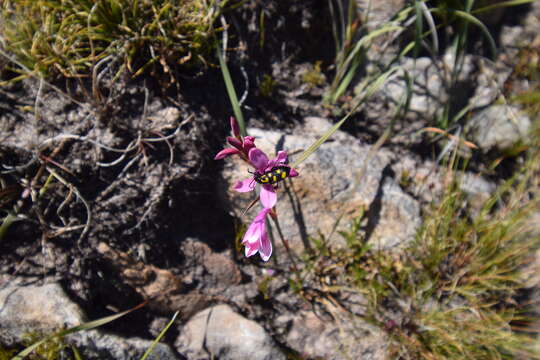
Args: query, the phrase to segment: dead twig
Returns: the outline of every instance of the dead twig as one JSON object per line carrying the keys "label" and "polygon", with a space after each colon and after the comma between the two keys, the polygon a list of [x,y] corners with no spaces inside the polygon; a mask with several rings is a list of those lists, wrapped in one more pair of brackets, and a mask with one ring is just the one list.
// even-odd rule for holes
{"label": "dead twig", "polygon": [[62,177],[53,169],[49,167],[46,167],[47,171],[51,174],[60,182],[67,187],[73,192],[77,195],[78,199],[83,203],[86,209],[87,216],[87,220],[79,237],[77,241],[78,246],[80,246],[82,240],[86,235],[89,230],[92,219],[92,214],[90,206],[78,190],[74,185],[70,183]]}

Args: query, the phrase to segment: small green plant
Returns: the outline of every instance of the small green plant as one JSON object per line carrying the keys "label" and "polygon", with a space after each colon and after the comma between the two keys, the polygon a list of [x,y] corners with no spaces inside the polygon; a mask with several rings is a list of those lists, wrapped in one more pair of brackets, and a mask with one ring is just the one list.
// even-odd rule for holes
{"label": "small green plant", "polygon": [[[519,93],[511,98],[511,101],[522,105],[525,111],[533,117],[540,113],[540,50],[528,46],[524,46],[518,53],[518,61],[508,84],[511,84],[515,78],[523,79],[527,79],[531,87],[525,92]],[[514,92],[513,90],[509,85],[508,92]]]}
{"label": "small green plant", "polygon": [[257,287],[260,294],[262,295],[265,300],[270,300],[270,292],[269,294],[270,283],[272,279],[272,276],[265,275],[258,284]]}
{"label": "small green plant", "polygon": [[272,77],[272,76],[268,74],[264,74],[261,82],[259,86],[259,90],[261,95],[264,97],[270,97],[273,93],[276,86],[276,82]]}
{"label": "small green plant", "polygon": [[0,347],[0,360],[11,360],[13,357],[17,352],[16,350],[12,349],[5,349]]}
{"label": "small green plant", "polygon": [[[63,350],[70,347],[64,342],[63,337],[59,336],[54,337],[50,337],[47,341],[40,344],[28,358],[30,360],[56,360],[61,359],[62,354]],[[23,341],[23,345],[28,346],[40,340],[45,335],[38,333],[29,333],[24,336]]]}
{"label": "small green plant", "polygon": [[322,62],[321,61],[317,61],[312,67],[302,74],[302,81],[311,87],[315,87],[323,85],[325,81],[325,77],[321,70],[321,66]]}
{"label": "small green plant", "polygon": [[408,170],[404,170],[401,174],[399,180],[399,185],[404,189],[406,189],[410,187],[414,182],[414,180]]}

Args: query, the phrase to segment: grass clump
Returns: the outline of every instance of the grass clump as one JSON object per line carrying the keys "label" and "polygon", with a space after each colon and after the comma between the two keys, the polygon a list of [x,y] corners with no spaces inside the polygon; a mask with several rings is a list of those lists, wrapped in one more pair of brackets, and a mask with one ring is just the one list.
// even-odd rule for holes
{"label": "grass clump", "polygon": [[[531,250],[538,249],[540,238],[531,234],[527,219],[529,214],[539,207],[533,202],[521,203],[514,193],[505,206],[496,209],[494,202],[489,203],[480,214],[472,218],[463,213],[464,197],[460,191],[452,188],[444,197],[440,203],[431,210],[415,244],[408,251],[404,266],[407,276],[398,279],[394,275],[384,276],[384,283],[390,284],[396,298],[395,304],[409,304],[398,306],[401,313],[400,326],[391,333],[395,342],[394,349],[396,354],[405,352],[412,358],[434,359],[491,358],[503,358],[512,359],[519,355],[529,358],[539,358],[532,350],[534,339],[514,329],[512,324],[526,320],[523,316],[525,309],[519,306],[516,301],[519,291],[525,288],[525,281],[520,273],[530,260]],[[372,301],[373,310],[382,311],[382,301]]]}
{"label": "grass clump", "polygon": [[227,2],[216,3],[212,1],[198,0],[175,1],[171,0],[111,0],[89,1],[67,0],[9,0],[3,2],[0,11],[3,21],[0,27],[0,39],[3,50],[12,55],[12,59],[26,69],[13,69],[28,77],[28,72],[47,77],[56,76],[75,77],[88,76],[95,66],[102,70],[116,63],[117,68],[138,75],[151,68],[169,74],[177,64],[206,64],[205,58],[213,47],[214,22]]}
{"label": "grass clump", "polygon": [[[71,352],[75,353],[78,351],[73,347],[71,347],[64,342],[64,338],[59,336],[51,337],[46,341],[37,346],[32,353],[24,357],[17,357],[16,355],[21,350],[13,349],[8,349],[0,347],[0,360],[11,360],[24,358],[30,360],[52,360],[65,359],[67,354]],[[23,337],[21,347],[29,346],[39,340],[46,335],[36,332],[32,332],[24,335]],[[77,357],[68,357],[72,359]]]}
{"label": "grass clump", "polygon": [[[69,347],[64,341],[63,337],[51,337],[48,341],[44,342],[36,348],[32,354],[27,357],[27,359],[34,360],[52,360],[61,359],[63,351]],[[40,340],[44,335],[36,333],[26,334],[24,341],[23,342],[25,346],[29,346],[34,343]]]}

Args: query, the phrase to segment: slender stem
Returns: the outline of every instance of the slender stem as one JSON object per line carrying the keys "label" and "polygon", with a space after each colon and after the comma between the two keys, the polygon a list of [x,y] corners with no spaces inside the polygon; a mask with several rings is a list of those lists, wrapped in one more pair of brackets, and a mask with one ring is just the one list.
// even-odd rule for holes
{"label": "slender stem", "polygon": [[293,268],[293,270],[296,276],[300,284],[301,280],[298,267],[294,258],[294,255],[291,250],[288,243],[285,239],[282,232],[277,216],[271,216],[276,226],[277,231],[280,238],[286,250],[288,256],[291,261]]}

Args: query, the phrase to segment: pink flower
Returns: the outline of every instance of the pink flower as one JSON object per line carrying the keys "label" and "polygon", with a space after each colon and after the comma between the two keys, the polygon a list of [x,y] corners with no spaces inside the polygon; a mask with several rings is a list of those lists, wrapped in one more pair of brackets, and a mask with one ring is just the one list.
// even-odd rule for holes
{"label": "pink flower", "polygon": [[214,159],[217,160],[222,159],[228,156],[238,154],[242,156],[247,160],[248,156],[249,150],[255,147],[254,142],[255,138],[251,136],[247,136],[243,137],[241,136],[238,124],[235,118],[231,116],[230,120],[231,130],[234,137],[227,137],[227,141],[233,148],[226,148],[222,150],[216,155]]}
{"label": "pink flower", "polygon": [[266,215],[272,210],[268,208],[263,208],[250,225],[243,238],[242,242],[245,247],[245,256],[249,257],[259,252],[260,255],[263,261],[268,261],[272,253],[272,244],[268,237],[266,230]]}
{"label": "pink flower", "polygon": [[[251,164],[256,168],[255,173],[261,175],[271,170],[276,166],[287,166],[287,153],[284,151],[279,151],[276,158],[269,160],[266,154],[261,150],[255,147],[249,150],[248,157]],[[277,195],[273,185],[269,184],[262,184],[260,192],[260,199],[263,207],[269,209],[274,207],[277,201]],[[248,192],[254,190],[256,183],[253,177],[237,182],[234,186],[234,190],[241,192]],[[298,172],[294,169],[290,167],[289,177],[293,177],[298,176]]]}

